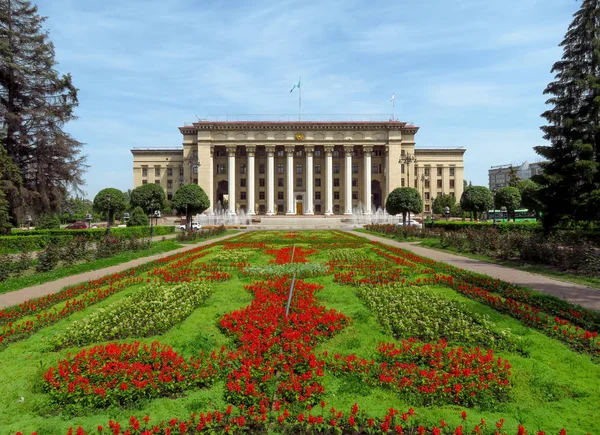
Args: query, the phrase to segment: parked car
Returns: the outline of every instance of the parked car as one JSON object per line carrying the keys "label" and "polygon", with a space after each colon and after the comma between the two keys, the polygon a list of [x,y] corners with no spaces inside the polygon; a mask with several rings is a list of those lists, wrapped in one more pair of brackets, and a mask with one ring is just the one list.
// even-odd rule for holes
{"label": "parked car", "polygon": [[65,229],[88,229],[88,226],[86,222],[75,222],[66,226]]}
{"label": "parked car", "polygon": [[[405,225],[408,226],[414,226],[420,228],[422,228],[422,224],[420,222],[410,219],[412,220],[407,220]],[[400,226],[404,226],[404,224],[401,220],[397,225]]]}
{"label": "parked car", "polygon": [[[200,230],[201,228],[201,226],[196,222],[192,222],[191,225],[191,230]],[[181,230],[185,231],[186,229],[186,224],[182,224],[177,227]]]}

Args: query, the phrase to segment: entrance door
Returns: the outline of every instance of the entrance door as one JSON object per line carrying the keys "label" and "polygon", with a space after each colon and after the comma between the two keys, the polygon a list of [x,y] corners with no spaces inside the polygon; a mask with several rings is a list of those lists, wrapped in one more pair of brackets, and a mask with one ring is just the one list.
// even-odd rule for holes
{"label": "entrance door", "polygon": [[297,202],[296,205],[296,214],[298,215],[302,215],[303,210],[302,209],[302,204],[301,202]]}

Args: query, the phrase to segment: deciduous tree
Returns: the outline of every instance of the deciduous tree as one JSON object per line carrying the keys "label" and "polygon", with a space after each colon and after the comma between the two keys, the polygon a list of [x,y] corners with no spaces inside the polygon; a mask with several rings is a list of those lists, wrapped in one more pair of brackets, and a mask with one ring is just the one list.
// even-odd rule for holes
{"label": "deciduous tree", "polygon": [[175,193],[173,200],[173,207],[175,207],[179,213],[186,212],[186,228],[190,229],[191,215],[204,212],[210,205],[210,200],[202,188],[196,184],[188,184],[179,188]]}
{"label": "deciduous tree", "polygon": [[135,207],[131,214],[131,216],[127,224],[128,227],[133,226],[149,226],[149,218],[141,207]]}
{"label": "deciduous tree", "polygon": [[146,213],[158,210],[163,210],[167,204],[166,197],[163,188],[158,185],[153,183],[146,184],[137,187],[131,192],[130,199],[130,203],[132,207],[141,207]]}
{"label": "deciduous tree", "polygon": [[462,210],[473,213],[473,217],[477,220],[480,214],[492,208],[494,200],[492,192],[486,186],[468,186],[463,193],[460,200],[460,205]]}
{"label": "deciduous tree", "polygon": [[417,189],[408,187],[401,187],[393,190],[388,196],[385,206],[387,213],[394,215],[402,213],[403,219],[403,224],[406,225],[406,219],[407,213],[411,212],[416,214],[421,212],[423,208],[421,197]]}
{"label": "deciduous tree", "polygon": [[564,49],[562,59],[555,63],[551,71],[555,74],[555,80],[548,85],[543,93],[551,96],[546,103],[552,107],[542,114],[549,124],[541,127],[549,144],[535,147],[536,152],[546,158],[547,162],[542,164],[543,173],[532,178],[542,185],[539,197],[543,203],[543,214],[542,219],[546,230],[562,222],[569,221],[600,221],[600,2],[596,0],[582,0],[580,9],[576,13],[560,46]]}
{"label": "deciduous tree", "polygon": [[456,202],[455,197],[448,194],[442,194],[434,199],[433,208],[434,214],[442,214],[445,207],[449,207],[451,210],[455,206]]}
{"label": "deciduous tree", "polygon": [[[106,188],[102,190],[94,197],[93,208],[95,212],[103,214],[107,213],[110,205],[110,214],[107,218],[108,222],[112,224],[115,214],[118,214],[125,210],[127,204],[123,192],[115,188]],[[109,202],[108,195],[110,195],[110,200]]]}
{"label": "deciduous tree", "polygon": [[519,189],[512,187],[508,186],[499,189],[496,193],[496,206],[503,207],[507,209],[508,217],[513,216],[513,222],[515,219],[514,211],[520,207],[521,201],[521,195]]}

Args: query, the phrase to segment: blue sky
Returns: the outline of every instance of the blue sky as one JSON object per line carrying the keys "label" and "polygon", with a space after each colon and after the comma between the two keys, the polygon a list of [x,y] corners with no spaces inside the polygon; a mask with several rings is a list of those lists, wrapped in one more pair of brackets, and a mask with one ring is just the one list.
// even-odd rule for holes
{"label": "blue sky", "polygon": [[132,146],[173,146],[182,144],[178,126],[212,114],[297,114],[297,96],[288,92],[301,75],[304,114],[391,114],[390,95],[396,93],[396,117],[422,127],[416,137],[418,146],[465,146],[465,178],[476,184],[487,185],[487,170],[492,165],[540,160],[531,147],[544,143],[539,127],[545,122],[539,115],[545,110],[543,90],[552,77],[549,70],[562,54],[559,44],[581,2],[572,0],[456,0],[390,1],[321,0],[312,1],[152,0],[37,0],[40,13],[48,18],[46,25],[56,49],[57,70],[71,73],[79,94],[78,120],[67,125],[67,130],[85,145],[89,167],[83,189],[91,199],[103,187],[132,188]]}

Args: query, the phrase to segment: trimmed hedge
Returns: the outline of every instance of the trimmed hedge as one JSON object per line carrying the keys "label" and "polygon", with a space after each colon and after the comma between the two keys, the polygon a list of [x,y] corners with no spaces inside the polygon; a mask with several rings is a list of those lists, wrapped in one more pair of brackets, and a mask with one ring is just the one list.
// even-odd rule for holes
{"label": "trimmed hedge", "polygon": [[[98,241],[103,240],[106,231],[103,227],[98,229],[80,230],[42,230],[22,231],[14,232],[13,235],[5,236],[0,237],[0,252],[41,250],[51,243],[62,246],[75,237],[82,237],[90,241]],[[150,237],[150,227],[129,227],[127,228],[111,228],[111,235],[117,238],[124,239]],[[156,226],[154,229],[154,236],[160,236],[175,233],[175,226]]]}
{"label": "trimmed hedge", "polygon": [[[459,221],[444,221],[436,220],[434,223],[434,228],[450,231],[455,231],[469,229],[484,229],[493,228],[493,222],[481,222]],[[496,222],[496,228],[502,233],[512,231],[518,231],[534,233],[541,232],[544,230],[539,222]]]}

